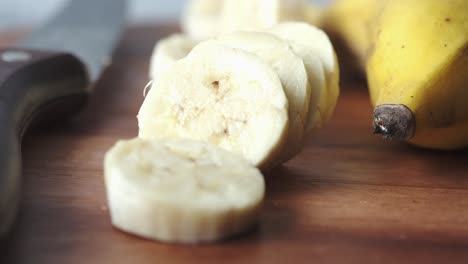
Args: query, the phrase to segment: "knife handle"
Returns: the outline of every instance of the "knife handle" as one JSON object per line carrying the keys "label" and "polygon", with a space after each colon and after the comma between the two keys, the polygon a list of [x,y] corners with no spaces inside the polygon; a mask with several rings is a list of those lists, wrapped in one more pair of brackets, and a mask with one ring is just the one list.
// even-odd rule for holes
{"label": "knife handle", "polygon": [[0,238],[6,236],[11,228],[19,206],[21,181],[21,141],[25,132],[34,124],[40,124],[64,118],[80,109],[86,102],[89,94],[88,90],[89,80],[85,67],[77,58],[70,54],[20,49],[0,49]]}

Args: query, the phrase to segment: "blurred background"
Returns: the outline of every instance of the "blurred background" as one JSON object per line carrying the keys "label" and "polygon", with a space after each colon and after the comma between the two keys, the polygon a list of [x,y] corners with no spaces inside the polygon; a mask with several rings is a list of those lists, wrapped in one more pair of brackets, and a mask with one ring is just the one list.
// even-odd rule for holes
{"label": "blurred background", "polygon": [[[18,27],[23,27],[40,23],[57,10],[69,0],[0,0],[0,31],[4,31],[13,30]],[[186,0],[129,0],[130,4],[130,23],[151,23],[177,21]],[[325,4],[331,0],[308,0],[310,1]]]}

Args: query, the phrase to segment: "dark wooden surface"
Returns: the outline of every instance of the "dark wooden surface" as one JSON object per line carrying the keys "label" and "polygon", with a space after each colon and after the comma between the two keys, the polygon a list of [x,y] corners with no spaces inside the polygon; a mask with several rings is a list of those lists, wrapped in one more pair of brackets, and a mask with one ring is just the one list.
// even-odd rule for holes
{"label": "dark wooden surface", "polygon": [[[468,151],[448,152],[423,151],[400,143],[384,142],[373,136],[370,122],[371,110],[364,82],[348,78],[342,82],[342,94],[333,121],[306,148],[302,154],[289,163],[267,175],[267,194],[265,206],[257,229],[249,234],[218,244],[195,246],[171,245],[152,242],[125,234],[112,228],[107,210],[102,172],[103,153],[118,139],[134,137],[137,133],[136,114],[143,99],[142,92],[147,80],[147,65],[150,53],[156,40],[174,30],[169,27],[141,27],[128,30],[116,53],[114,63],[104,74],[95,87],[95,94],[86,110],[77,118],[61,125],[34,131],[27,136],[24,143],[24,182],[21,212],[12,236],[2,247],[1,264],[44,263],[305,263],[468,263]],[[13,42],[19,34],[7,34],[0,38],[0,47]]]}

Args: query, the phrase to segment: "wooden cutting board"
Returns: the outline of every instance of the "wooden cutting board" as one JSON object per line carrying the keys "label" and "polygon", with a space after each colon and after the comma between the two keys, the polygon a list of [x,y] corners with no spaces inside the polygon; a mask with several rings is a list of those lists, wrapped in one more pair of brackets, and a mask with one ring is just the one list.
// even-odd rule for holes
{"label": "wooden cutting board", "polygon": [[[148,58],[157,39],[176,30],[166,26],[129,28],[116,53],[114,63],[104,74],[96,86],[94,95],[89,105],[80,116],[66,123],[34,131],[27,136],[23,145],[24,157],[24,181],[21,212],[11,238],[3,244],[0,260],[2,264],[43,263],[297,263],[468,263],[468,151],[444,152],[420,150],[402,143],[385,142],[373,136],[370,119],[372,113],[364,81],[342,80],[342,94],[332,122],[313,140],[308,143],[303,153],[287,164],[266,175],[267,187],[266,202],[257,228],[249,234],[217,244],[197,246],[170,245],[147,241],[118,231],[111,226],[106,204],[101,162],[105,152],[117,139],[134,137],[137,133],[136,114],[143,99],[143,88],[147,84]],[[16,36],[0,36],[0,45],[12,44]]]}

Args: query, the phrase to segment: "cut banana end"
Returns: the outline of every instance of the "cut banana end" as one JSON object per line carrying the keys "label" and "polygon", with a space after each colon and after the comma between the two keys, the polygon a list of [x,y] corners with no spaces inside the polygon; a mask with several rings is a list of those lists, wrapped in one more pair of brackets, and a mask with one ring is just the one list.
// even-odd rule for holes
{"label": "cut banana end", "polygon": [[229,33],[237,31],[254,30],[258,30],[270,27],[282,21],[293,20],[298,20],[298,16],[302,21],[302,8],[304,5],[304,0],[225,0],[224,3],[221,14],[221,32],[225,33]]}
{"label": "cut banana end", "polygon": [[164,139],[152,141],[135,139],[127,141],[120,141],[106,154],[104,167],[108,201],[112,224],[123,231],[147,238],[168,242],[187,243],[212,242],[246,231],[255,223],[264,197],[265,185],[261,173],[247,161],[234,154],[207,143],[183,139]]}
{"label": "cut banana end", "polygon": [[[327,122],[330,118],[334,110],[339,93],[339,68],[335,52],[331,42],[327,35],[321,30],[306,23],[298,22],[285,22],[270,28],[268,31],[283,39],[287,40],[293,48],[296,53],[303,58],[312,83],[312,91],[323,91],[319,98],[318,107],[321,114],[322,122]],[[313,108],[315,104],[311,103],[310,121],[306,122],[306,127],[312,130],[315,125],[314,121],[316,114]],[[316,85],[321,85],[324,76],[324,89],[316,88]],[[322,68],[320,71],[317,61],[318,57]],[[315,96],[312,93],[312,98]]]}
{"label": "cut banana end", "polygon": [[288,125],[288,103],[279,78],[273,68],[254,55],[241,50],[231,48],[212,42],[207,42],[196,46],[186,58],[178,61],[155,83],[146,98],[138,114],[139,128],[139,136],[143,138],[176,137],[193,139],[210,142],[223,148],[243,156],[253,164],[263,169],[269,168],[273,159],[284,143]]}
{"label": "cut banana end", "polygon": [[229,47],[243,50],[252,53],[270,65],[276,71],[278,75],[289,103],[288,118],[289,116],[289,127],[285,147],[281,152],[281,157],[278,158],[278,164],[282,163],[290,159],[299,153],[303,144],[303,138],[298,136],[299,130],[302,137],[303,125],[308,115],[311,93],[311,88],[309,84],[308,75],[303,60],[293,52],[292,48],[283,40],[269,33],[263,32],[237,32],[231,34],[219,36],[215,41]]}
{"label": "cut banana end", "polygon": [[181,21],[183,32],[187,34],[192,38],[199,41],[214,37],[220,33],[220,14],[225,0],[190,0],[187,5]]}
{"label": "cut banana end", "polygon": [[150,63],[150,78],[155,79],[159,76],[163,74],[178,60],[186,56],[193,48],[193,47],[199,43],[186,35],[178,34],[173,35],[159,41],[156,46],[153,52]]}

